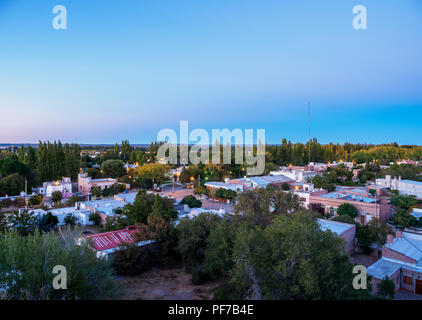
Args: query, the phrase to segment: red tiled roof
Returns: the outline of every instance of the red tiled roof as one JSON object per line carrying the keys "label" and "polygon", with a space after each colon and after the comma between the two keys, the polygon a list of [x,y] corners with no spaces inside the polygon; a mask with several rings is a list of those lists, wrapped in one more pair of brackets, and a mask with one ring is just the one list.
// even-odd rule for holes
{"label": "red tiled roof", "polygon": [[86,236],[87,239],[92,239],[92,243],[94,247],[97,251],[101,251],[113,248],[118,247],[126,243],[134,243],[132,238],[132,234],[137,231],[136,230],[135,226],[130,226],[125,229],[113,231]]}

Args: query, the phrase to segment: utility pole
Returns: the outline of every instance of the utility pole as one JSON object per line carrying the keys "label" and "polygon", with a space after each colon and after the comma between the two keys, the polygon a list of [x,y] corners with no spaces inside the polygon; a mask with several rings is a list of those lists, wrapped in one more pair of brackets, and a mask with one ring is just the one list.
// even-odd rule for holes
{"label": "utility pole", "polygon": [[172,179],[172,193],[174,193],[175,182],[175,178],[173,174]]}
{"label": "utility pole", "polygon": [[27,190],[27,179],[25,179],[25,209],[28,209],[28,205]]}
{"label": "utility pole", "polygon": [[310,102],[308,99],[308,139],[309,143],[308,150],[308,160],[309,158],[308,164],[308,166],[311,161],[311,143],[310,126]]}

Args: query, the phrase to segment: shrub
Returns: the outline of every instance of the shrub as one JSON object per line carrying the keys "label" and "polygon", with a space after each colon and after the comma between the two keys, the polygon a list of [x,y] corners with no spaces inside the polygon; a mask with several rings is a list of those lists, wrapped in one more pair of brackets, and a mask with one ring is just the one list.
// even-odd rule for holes
{"label": "shrub", "polygon": [[101,217],[96,213],[91,213],[89,216],[89,221],[95,222],[93,223],[96,225],[100,225],[101,223]]}
{"label": "shrub", "polygon": [[42,195],[33,195],[35,196],[31,196],[28,200],[28,203],[30,206],[39,205],[41,204],[43,198]]}
{"label": "shrub", "polygon": [[142,246],[138,246],[135,244],[126,244],[122,246],[121,245],[120,250],[114,252],[112,261],[112,265],[115,270],[118,274],[125,275],[131,275],[131,276],[139,274],[149,269],[155,264],[157,252],[154,249],[154,244]]}
{"label": "shrub", "polygon": [[395,290],[395,286],[394,281],[393,281],[386,276],[385,277],[377,286],[377,291],[378,295],[379,295],[386,298],[392,299],[394,298]]}
{"label": "shrub", "polygon": [[198,208],[202,206],[202,202],[201,201],[196,199],[194,196],[190,195],[188,195],[182,199],[181,204],[186,204],[190,207],[188,208]]}
{"label": "shrub", "polygon": [[416,218],[414,217],[404,209],[399,209],[394,215],[392,219],[394,223],[395,224],[400,227],[405,228],[411,226],[415,226],[417,223],[418,222]]}
{"label": "shrub", "polygon": [[62,200],[62,193],[59,191],[54,191],[52,194],[51,198],[53,202],[58,202]]}
{"label": "shrub", "polygon": [[337,209],[337,214],[340,215],[348,215],[353,218],[354,218],[358,215],[358,211],[357,208],[352,205],[348,203],[342,203]]}

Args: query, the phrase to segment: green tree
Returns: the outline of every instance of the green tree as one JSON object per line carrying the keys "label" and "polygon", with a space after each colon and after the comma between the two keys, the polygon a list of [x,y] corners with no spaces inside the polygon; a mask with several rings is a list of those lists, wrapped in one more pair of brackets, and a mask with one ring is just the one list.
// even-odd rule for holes
{"label": "green tree", "polygon": [[93,223],[96,225],[100,225],[101,223],[101,217],[97,214],[99,213],[91,213],[89,216],[89,221],[95,222]]}
{"label": "green tree", "polygon": [[48,214],[38,216],[37,219],[37,226],[40,231],[44,232],[48,232],[54,228],[58,223],[58,219],[55,215],[54,217],[51,212],[46,213]]}
{"label": "green tree", "polygon": [[54,191],[51,196],[52,201],[56,203],[57,202],[61,201],[62,199],[62,193],[59,191]]}
{"label": "green tree", "polygon": [[381,220],[376,218],[372,218],[370,222],[367,224],[369,232],[370,232],[373,242],[377,244],[378,248],[381,248],[386,242],[387,236],[388,234],[392,234],[393,232],[392,228],[388,226],[385,222]]}
{"label": "green tree", "polygon": [[102,192],[101,187],[97,186],[95,186],[91,188],[91,192],[92,196],[97,197],[95,198],[100,198],[102,194]]}
{"label": "green tree", "polygon": [[24,211],[15,213],[8,215],[7,220],[9,230],[14,230],[18,232],[22,236],[27,236],[34,233],[38,225],[37,216],[31,211],[24,210]]}
{"label": "green tree", "polygon": [[346,254],[344,241],[329,231],[325,232],[320,229],[314,215],[306,211],[300,211],[290,216],[280,215],[274,218],[273,223],[264,230],[258,227],[240,229],[235,240],[233,259],[235,263],[230,282],[238,298],[263,299],[346,299],[352,292],[352,267]]}
{"label": "green tree", "polygon": [[357,208],[350,204],[346,202],[344,203],[342,203],[337,209],[337,214],[340,215],[347,215],[353,218],[355,218],[358,214],[358,212]]}
{"label": "green tree", "polygon": [[361,226],[359,225],[356,230],[356,235],[357,243],[366,253],[370,253],[371,251],[371,246],[374,241],[370,230],[368,226],[366,225]]}
{"label": "green tree", "polygon": [[141,189],[136,195],[134,203],[126,205],[123,209],[123,214],[127,216],[130,224],[140,223],[145,224],[147,223],[147,219],[149,216],[153,216],[156,218],[160,217],[167,221],[173,221],[177,216],[177,212],[174,210],[172,201],[169,199],[164,199],[158,195],[148,194],[145,190]]}
{"label": "green tree", "polygon": [[377,294],[381,296],[389,299],[393,299],[395,294],[395,285],[394,281],[385,276],[385,277],[381,282],[377,284]]}
{"label": "green tree", "polygon": [[33,195],[35,196],[31,196],[28,200],[28,205],[33,206],[42,204],[41,203],[43,198],[42,195]]}
{"label": "green tree", "polygon": [[406,228],[410,226],[414,226],[418,223],[417,219],[404,209],[398,209],[396,213],[394,214],[392,219],[395,225],[396,225],[402,228]]}
{"label": "green tree", "polygon": [[[58,236],[53,233],[41,233],[37,232],[24,238],[17,232],[7,232],[0,234],[0,287],[7,288],[7,296],[12,299],[29,299],[33,300],[46,299],[60,300],[87,299],[108,299],[117,298],[121,293],[112,276],[113,271],[109,262],[104,258],[97,257],[95,251],[91,249],[88,243],[76,244],[76,240],[79,236],[73,235],[68,230]],[[67,290],[53,289],[52,284],[55,276],[52,268],[57,265],[62,265],[66,267],[67,275]]]}
{"label": "green tree", "polygon": [[9,175],[8,175],[0,180],[0,196],[10,195],[9,196],[15,195],[19,195],[25,188],[25,177],[23,176],[18,173],[14,173]]}
{"label": "green tree", "polygon": [[75,225],[77,221],[77,217],[72,214],[68,214],[64,219],[65,224],[68,225],[73,226]]}
{"label": "green tree", "polygon": [[204,264],[204,271],[208,274],[211,279],[217,280],[223,278],[228,278],[233,265],[233,259],[232,259],[234,239],[236,235],[236,227],[227,220],[224,219],[217,223],[216,227],[211,230],[207,240],[207,243],[205,251]]}
{"label": "green tree", "polygon": [[198,208],[202,206],[202,202],[201,201],[196,199],[197,198],[191,195],[187,195],[189,196],[184,197],[180,203],[182,204],[186,204],[190,207],[188,208]]}
{"label": "green tree", "polygon": [[416,196],[412,195],[401,195],[397,194],[391,198],[391,204],[397,207],[405,210],[409,210],[411,207],[416,205],[417,203]]}
{"label": "green tree", "polygon": [[262,229],[271,224],[273,218],[278,215],[287,215],[301,208],[299,197],[294,194],[289,192],[287,193],[278,188],[272,187],[268,187],[266,188],[261,188],[254,190],[245,191],[237,196],[237,202],[234,210],[236,214],[233,220],[239,220],[246,221],[251,226],[260,226]]}
{"label": "green tree", "polygon": [[101,166],[101,170],[103,171],[105,176],[109,177],[116,178],[123,176],[125,173],[124,165],[123,161],[119,160],[114,160],[110,159],[103,162]]}
{"label": "green tree", "polygon": [[201,278],[200,273],[203,273],[202,267],[205,257],[205,250],[210,232],[214,229],[221,218],[214,214],[205,212],[198,215],[191,219],[182,219],[177,227],[178,235],[179,235],[178,250],[180,253],[188,271],[192,273],[197,273],[196,278]]}
{"label": "green tree", "polygon": [[137,167],[134,171],[134,175],[139,179],[143,180],[147,179],[151,179],[153,184],[160,184],[164,182],[166,180],[166,176],[169,170],[169,166],[158,163],[151,163],[141,166]]}

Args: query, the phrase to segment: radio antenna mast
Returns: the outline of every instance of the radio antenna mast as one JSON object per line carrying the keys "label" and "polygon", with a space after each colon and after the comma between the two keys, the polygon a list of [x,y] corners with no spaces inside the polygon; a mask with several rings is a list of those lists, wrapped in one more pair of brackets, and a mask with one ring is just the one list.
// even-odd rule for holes
{"label": "radio antenna mast", "polygon": [[308,160],[309,158],[308,164],[308,166],[311,161],[311,143],[310,126],[310,102],[308,99],[308,142],[309,140],[308,149]]}

